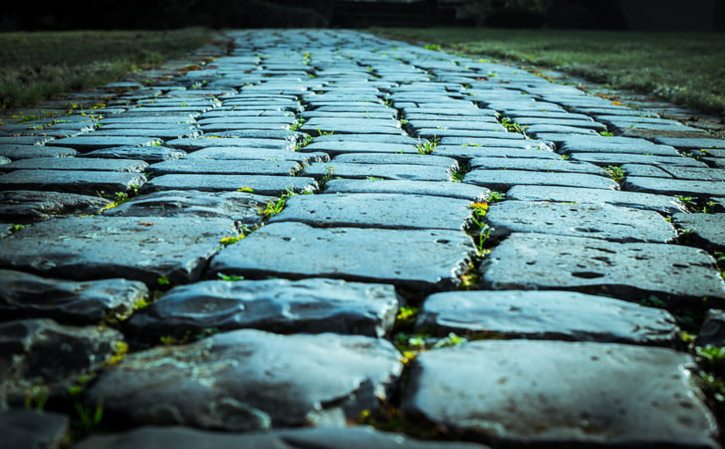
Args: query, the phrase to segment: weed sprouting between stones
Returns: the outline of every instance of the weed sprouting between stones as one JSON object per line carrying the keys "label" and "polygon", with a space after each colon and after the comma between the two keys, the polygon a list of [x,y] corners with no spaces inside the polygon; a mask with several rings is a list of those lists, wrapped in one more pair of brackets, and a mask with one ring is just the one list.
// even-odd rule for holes
{"label": "weed sprouting between stones", "polygon": [[275,200],[267,202],[265,206],[260,212],[260,214],[264,219],[268,219],[282,212],[286,205],[287,200],[291,197],[297,194],[293,189],[289,189]]}
{"label": "weed sprouting between stones", "polygon": [[676,199],[690,212],[708,214],[712,213],[717,211],[719,207],[718,203],[714,201],[690,196],[682,195],[676,195]]}
{"label": "weed sprouting between stones", "polygon": [[324,188],[325,185],[334,178],[334,167],[332,166],[328,166],[325,173],[322,177],[318,182],[320,189]]}
{"label": "weed sprouting between stones", "polygon": [[234,275],[227,275],[223,273],[217,273],[217,276],[220,280],[230,282],[235,282],[244,280],[244,276]]}
{"label": "weed sprouting between stones", "polygon": [[299,151],[313,142],[313,137],[309,135],[305,134],[305,135],[302,140],[298,141],[295,145],[293,149],[293,151]]}
{"label": "weed sprouting between stones", "polygon": [[625,180],[626,174],[624,170],[621,166],[610,165],[610,166],[605,167],[605,169],[613,180],[618,183],[622,183]]}
{"label": "weed sprouting between stones", "polygon": [[521,133],[519,134],[524,134],[525,129],[520,125],[508,117],[502,117],[501,120],[501,125],[505,128],[510,132]]}
{"label": "weed sprouting between stones", "polygon": [[418,154],[425,155],[432,154],[437,147],[441,139],[434,137],[430,140],[417,143],[415,147],[418,153]]}
{"label": "weed sprouting between stones", "polygon": [[295,122],[290,125],[289,128],[292,131],[298,131],[304,125],[305,121],[306,120],[302,118],[298,118]]}
{"label": "weed sprouting between stones", "polygon": [[462,182],[464,179],[466,174],[470,171],[470,167],[465,163],[460,163],[450,171],[450,182]]}
{"label": "weed sprouting between stones", "polygon": [[600,136],[605,137],[614,137],[615,135],[615,134],[609,131],[600,131],[599,134]]}
{"label": "weed sprouting between stones", "polygon": [[28,226],[21,224],[11,224],[9,227],[9,232],[12,234],[20,231],[26,228]]}
{"label": "weed sprouting between stones", "polygon": [[237,243],[245,238],[252,232],[257,228],[251,229],[246,226],[242,226],[240,232],[234,235],[222,237],[218,242],[225,247],[233,244]]}

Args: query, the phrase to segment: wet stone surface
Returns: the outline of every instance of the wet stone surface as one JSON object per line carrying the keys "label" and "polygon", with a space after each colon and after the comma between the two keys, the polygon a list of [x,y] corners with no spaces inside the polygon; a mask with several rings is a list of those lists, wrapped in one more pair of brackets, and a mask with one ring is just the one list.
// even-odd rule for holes
{"label": "wet stone surface", "polygon": [[676,239],[675,228],[656,212],[632,209],[601,204],[574,204],[516,201],[506,201],[491,206],[485,218],[486,222],[493,228],[492,237],[502,237],[513,232],[525,233],[529,232],[553,235],[594,238],[613,241],[666,243]]}
{"label": "wet stone surface", "polygon": [[665,346],[672,345],[678,334],[678,328],[672,316],[664,310],[646,307],[610,298],[563,291],[473,291],[469,292],[451,292],[434,294],[426,299],[416,325],[420,331],[428,330],[445,337],[450,331],[459,334],[475,334],[512,338],[567,340],[661,345]]}
{"label": "wet stone surface", "polygon": [[352,227],[406,229],[439,229],[462,230],[471,214],[468,201],[442,197],[405,194],[360,194],[299,195],[289,199],[285,209],[278,215],[272,218],[269,222],[301,222],[312,226],[327,227]]}
{"label": "wet stone surface", "polygon": [[383,193],[436,196],[479,201],[486,199],[490,193],[489,189],[468,184],[445,182],[415,181],[388,181],[382,182],[374,180],[353,180],[333,179],[325,184],[324,193]]}
{"label": "wet stone surface", "polygon": [[0,311],[3,321],[24,318],[51,318],[61,323],[91,324],[98,323],[106,319],[120,319],[130,316],[135,306],[147,297],[149,291],[142,282],[119,279],[111,279],[95,281],[77,282],[46,278],[11,270],[0,270]]}
{"label": "wet stone surface", "polygon": [[0,432],[3,436],[3,440],[0,444],[0,448],[7,449],[16,448],[39,449],[60,449],[64,441],[69,428],[70,421],[68,417],[57,413],[36,411],[19,408],[12,408],[0,411]]}
{"label": "wet stone surface", "polygon": [[562,173],[516,170],[499,170],[475,169],[465,176],[465,182],[497,190],[507,190],[513,186],[522,185],[547,186],[563,186],[590,189],[597,189],[614,190],[618,185],[607,177],[588,174],[572,173]]}
{"label": "wet stone surface", "polygon": [[68,388],[81,376],[90,374],[99,369],[114,353],[118,342],[123,340],[122,334],[112,329],[93,326],[77,327],[61,325],[50,319],[31,319],[7,322],[0,324],[0,376],[1,381],[0,390],[9,404],[22,405],[28,395],[52,397],[66,393]]}
{"label": "wet stone surface", "polygon": [[392,328],[398,308],[399,301],[392,286],[380,284],[366,284],[327,279],[309,279],[294,281],[277,279],[253,281],[208,281],[175,288],[149,307],[134,315],[129,324],[132,333],[146,339],[169,335],[180,337],[186,334],[198,334],[209,328],[225,330],[252,328],[281,333],[314,333],[331,332],[343,334],[355,334],[382,337]]}
{"label": "wet stone surface", "polygon": [[196,449],[205,445],[218,449],[236,449],[243,448],[268,449],[284,448],[297,449],[329,449],[333,448],[360,449],[487,449],[484,445],[473,443],[433,441],[422,441],[400,434],[381,432],[369,427],[301,429],[264,432],[236,433],[223,433],[176,427],[153,427],[149,426],[126,433],[92,437],[74,447],[74,449],[105,449],[111,447],[115,449],[150,449],[163,445],[170,445],[177,449]]}
{"label": "wet stone surface", "polygon": [[139,424],[184,424],[196,427],[243,431],[283,427],[316,426],[326,424],[339,425],[362,410],[376,407],[377,398],[386,399],[388,388],[402,370],[398,352],[388,341],[366,337],[330,334],[285,336],[253,330],[241,330],[219,334],[189,345],[157,348],[130,355],[120,364],[104,372],[88,392],[87,399],[91,402],[105,401],[107,412],[119,415]]}
{"label": "wet stone surface", "polygon": [[565,187],[543,186],[516,186],[507,191],[507,198],[513,200],[558,202],[572,204],[606,204],[636,209],[649,210],[657,212],[670,214],[683,212],[686,207],[673,196],[667,196],[636,192],[614,191],[606,191],[590,189],[581,189]]}
{"label": "wet stone surface", "polygon": [[476,341],[458,347],[425,352],[412,364],[411,381],[403,403],[403,410],[411,416],[420,416],[433,423],[495,444],[517,446],[536,445],[589,447],[605,443],[610,447],[661,446],[669,444],[685,448],[715,448],[715,423],[688,371],[695,366],[689,355],[662,348],[646,348],[616,344],[512,340],[508,341]]}
{"label": "wet stone surface", "polygon": [[346,280],[384,282],[420,289],[438,288],[454,283],[454,275],[461,269],[473,252],[473,248],[470,238],[461,231],[439,230],[400,230],[344,228],[318,229],[299,223],[274,223],[266,226],[237,244],[227,247],[212,260],[210,267],[212,273],[238,274],[244,276],[275,276],[295,278],[314,276],[341,278]]}
{"label": "wet stone surface", "polygon": [[218,218],[96,217],[92,218],[66,218],[42,222],[17,232],[4,239],[0,252],[0,267],[9,268],[78,280],[121,277],[143,281],[149,285],[156,285],[159,277],[166,277],[172,282],[190,282],[199,278],[207,260],[217,252],[220,238],[237,234],[231,220]]}
{"label": "wet stone surface", "polygon": [[41,191],[12,190],[8,191],[0,191],[0,220],[7,220],[16,223],[44,220],[59,215],[84,215],[96,213],[106,206],[110,204],[109,200],[96,196],[83,195],[68,193]]}
{"label": "wet stone surface", "polygon": [[250,227],[260,224],[262,220],[260,212],[267,202],[272,201],[273,197],[243,192],[205,192],[190,190],[167,190],[139,196],[112,208],[104,210],[103,215],[117,217],[190,217],[229,218],[242,225]]}
{"label": "wet stone surface", "polygon": [[159,146],[139,147],[118,147],[95,150],[82,155],[83,157],[113,159],[128,159],[141,160],[149,163],[160,162],[167,160],[172,160],[185,158],[187,153],[181,150]]}
{"label": "wet stone surface", "polygon": [[126,192],[141,186],[146,182],[146,178],[143,174],[106,171],[57,170],[17,170],[0,176],[0,190],[26,190],[53,191],[86,194],[96,194],[100,192],[112,193],[117,192]]}
{"label": "wet stone surface", "polygon": [[[716,389],[723,381],[717,354],[723,344],[725,283],[721,277],[725,207],[725,145],[717,118],[550,71],[535,74],[513,64],[470,58],[350,29],[292,29],[230,30],[197,50],[120,81],[6,114],[0,125],[0,407],[14,407],[0,413],[0,449],[56,449],[260,448],[278,449],[403,448],[586,449],[716,448],[716,422],[725,422]],[[19,410],[42,408],[58,416]]]}
{"label": "wet stone surface", "polygon": [[524,234],[514,233],[497,246],[484,261],[481,271],[485,285],[494,289],[567,289],[598,293],[607,293],[622,297],[634,299],[653,296],[663,299],[697,298],[702,297],[725,298],[725,284],[716,271],[715,260],[703,251],[688,247],[671,245],[644,243],[619,243],[587,238],[554,236],[543,234]]}
{"label": "wet stone surface", "polygon": [[316,185],[314,179],[307,177],[273,176],[265,175],[221,175],[172,174],[160,176],[151,180],[144,188],[149,191],[180,190],[194,190],[215,192],[232,191],[243,189],[262,195],[278,195],[289,190],[301,191],[314,189]]}
{"label": "wet stone surface", "polygon": [[686,234],[685,238],[691,238],[705,247],[717,250],[721,250],[725,249],[725,214],[706,214],[702,213],[692,214],[680,213],[673,216],[673,221]]}

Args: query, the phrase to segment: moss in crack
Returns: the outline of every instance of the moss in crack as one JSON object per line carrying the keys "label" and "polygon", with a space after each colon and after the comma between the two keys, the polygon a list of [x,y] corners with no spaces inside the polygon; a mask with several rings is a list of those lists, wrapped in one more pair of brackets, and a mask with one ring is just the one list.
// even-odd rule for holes
{"label": "moss in crack", "polygon": [[418,154],[425,155],[432,154],[437,147],[440,141],[439,137],[434,136],[433,138],[428,140],[419,142],[415,147],[418,153]]}
{"label": "moss in crack", "polygon": [[266,220],[282,212],[286,205],[287,200],[291,197],[297,194],[294,190],[290,188],[288,190],[275,200],[267,202],[265,206],[260,212],[260,215]]}
{"label": "moss in crack", "polygon": [[613,181],[621,184],[625,180],[626,174],[624,170],[621,166],[612,165],[605,167],[605,169]]}
{"label": "moss in crack", "polygon": [[507,131],[522,134],[525,132],[525,128],[520,125],[510,118],[508,117],[501,117],[501,124]]}

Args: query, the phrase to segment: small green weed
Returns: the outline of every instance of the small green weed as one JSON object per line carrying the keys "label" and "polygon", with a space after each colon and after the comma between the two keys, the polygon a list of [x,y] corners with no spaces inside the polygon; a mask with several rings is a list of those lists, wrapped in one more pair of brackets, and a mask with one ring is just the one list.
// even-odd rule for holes
{"label": "small green weed", "polygon": [[227,236],[220,239],[219,243],[226,247],[235,243],[237,243],[247,237],[244,233],[239,233],[241,234],[231,236]]}
{"label": "small green weed", "polygon": [[163,275],[157,278],[157,285],[162,286],[169,286],[171,285],[171,281],[169,277],[165,275]]}
{"label": "small green weed", "polygon": [[79,429],[83,435],[87,435],[91,433],[100,426],[103,419],[104,409],[102,400],[93,407],[86,406],[79,402],[74,402],[74,407],[77,414]]}
{"label": "small green weed", "polygon": [[396,325],[399,327],[409,327],[413,325],[417,317],[418,311],[419,313],[419,308],[412,306],[407,305],[401,307],[396,317]]}
{"label": "small green weed", "polygon": [[282,212],[286,205],[288,199],[296,194],[293,189],[289,189],[275,200],[267,202],[260,214],[263,218],[268,219]]}
{"label": "small green weed", "polygon": [[313,142],[313,137],[309,135],[305,134],[304,138],[301,140],[296,142],[294,149],[294,151],[299,151]]}
{"label": "small green weed", "polygon": [[434,138],[430,140],[418,143],[415,147],[418,153],[418,154],[425,155],[432,154],[438,146],[439,140],[438,138]]}
{"label": "small green weed", "polygon": [[612,165],[605,167],[605,169],[613,180],[618,183],[624,182],[626,174],[624,170],[619,166]]}
{"label": "small green weed", "polygon": [[505,198],[505,194],[501,192],[495,191],[491,191],[488,196],[488,203],[492,203],[491,204],[499,202],[504,200]]}
{"label": "small green weed", "polygon": [[11,224],[9,228],[9,232],[12,233],[10,234],[18,232],[26,228],[28,226],[21,224]]}
{"label": "small green weed", "polygon": [[232,275],[228,275],[221,273],[217,273],[217,277],[221,280],[229,282],[234,282],[244,280],[244,276]]}
{"label": "small green weed", "polygon": [[297,131],[301,129],[305,122],[305,119],[301,118],[298,118],[295,122],[290,125],[289,129],[292,131]]}
{"label": "small green weed", "polygon": [[513,132],[523,134],[525,130],[524,129],[523,127],[508,117],[503,117],[501,120],[501,125],[505,127],[509,132]]}
{"label": "small green weed", "polygon": [[50,394],[48,387],[36,385],[25,391],[24,396],[24,408],[29,410],[33,410],[40,411],[44,410],[47,404]]}
{"label": "small green weed", "polygon": [[599,134],[600,136],[607,137],[614,137],[615,135],[615,134],[609,131],[600,131]]}

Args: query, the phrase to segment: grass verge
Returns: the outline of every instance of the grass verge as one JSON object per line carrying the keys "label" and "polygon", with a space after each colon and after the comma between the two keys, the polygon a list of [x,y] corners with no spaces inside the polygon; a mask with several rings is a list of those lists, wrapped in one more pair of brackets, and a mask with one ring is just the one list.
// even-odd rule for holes
{"label": "grass verge", "polygon": [[470,28],[373,28],[373,32],[389,37],[410,41],[440,45],[443,49],[455,51],[479,57],[491,57],[560,70],[620,89],[628,89],[650,94],[709,113],[725,116],[725,33],[654,33],[554,30],[513,30]]}
{"label": "grass verge", "polygon": [[168,59],[180,56],[211,41],[212,31],[200,28],[192,28],[172,31],[81,31],[59,32],[22,32],[0,33],[0,110],[32,105],[62,93],[94,87],[109,82],[121,79],[129,73],[157,66]]}

